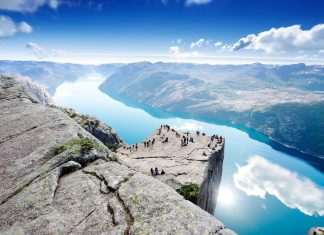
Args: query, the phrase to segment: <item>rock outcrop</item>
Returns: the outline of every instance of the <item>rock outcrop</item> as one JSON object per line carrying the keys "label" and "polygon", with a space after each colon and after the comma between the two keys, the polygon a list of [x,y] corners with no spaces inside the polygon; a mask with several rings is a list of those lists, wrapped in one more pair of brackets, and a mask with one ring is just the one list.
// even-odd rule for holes
{"label": "rock outcrop", "polygon": [[[194,185],[198,185],[197,196],[191,200],[209,213],[213,214],[216,206],[218,191],[221,180],[222,172],[222,167],[224,156],[224,149],[225,139],[217,136],[212,137],[196,133],[192,134],[186,133],[170,128],[161,127],[155,131],[142,143],[131,146],[126,145],[118,150],[118,157],[119,161],[144,174],[152,175],[150,168],[153,168],[154,177],[169,185],[177,191],[181,193],[181,187],[185,185],[192,185],[193,188],[189,190],[194,190]],[[155,166],[159,170],[159,174],[155,176]],[[162,168],[165,174],[161,174]],[[184,139],[189,139],[185,143]]]}
{"label": "rock outcrop", "polygon": [[53,107],[61,110],[65,112],[81,126],[87,131],[98,139],[105,145],[110,149],[114,150],[118,148],[123,142],[123,141],[118,135],[116,131],[109,126],[99,120],[95,117],[94,117],[87,115],[81,114],[70,108],[65,108],[53,105],[50,105],[50,107]]}
{"label": "rock outcrop", "polygon": [[309,230],[308,235],[324,235],[324,227],[313,227]]}
{"label": "rock outcrop", "polygon": [[0,234],[234,234],[213,217],[193,204],[185,200],[169,186],[154,178],[140,173],[112,160],[113,154],[97,139],[79,125],[65,113],[58,109],[42,105],[36,98],[14,79],[4,77],[0,79],[0,190]]}

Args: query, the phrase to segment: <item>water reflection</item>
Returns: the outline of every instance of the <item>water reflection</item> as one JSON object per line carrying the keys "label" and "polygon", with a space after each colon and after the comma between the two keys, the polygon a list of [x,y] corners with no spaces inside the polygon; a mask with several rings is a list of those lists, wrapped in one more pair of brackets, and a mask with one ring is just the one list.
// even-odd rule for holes
{"label": "water reflection", "polygon": [[296,208],[308,216],[316,215],[324,216],[324,192],[323,188],[319,186],[312,181],[305,177],[300,176],[298,173],[291,171],[283,167],[273,163],[263,157],[255,156],[248,160],[247,164],[243,166],[237,165],[237,172],[233,174],[235,186],[250,196],[257,196],[265,200],[267,194],[274,196],[288,207],[291,208]]}

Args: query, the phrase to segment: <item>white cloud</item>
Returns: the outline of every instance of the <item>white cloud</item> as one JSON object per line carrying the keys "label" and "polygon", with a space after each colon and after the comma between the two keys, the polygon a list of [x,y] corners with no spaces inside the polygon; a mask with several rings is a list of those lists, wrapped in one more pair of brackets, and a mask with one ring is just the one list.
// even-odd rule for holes
{"label": "white cloud", "polygon": [[202,38],[196,41],[197,42],[193,42],[190,44],[190,48],[193,49],[196,47],[199,48],[203,46],[206,42],[206,40]]}
{"label": "white cloud", "polygon": [[195,123],[191,123],[187,122],[179,126],[175,125],[171,127],[173,128],[180,131],[199,131],[197,130],[201,131],[203,128],[202,126]]}
{"label": "white cloud", "polygon": [[231,49],[235,51],[244,48],[248,49],[261,50],[267,53],[275,53],[296,51],[297,52],[303,50],[303,51],[314,50],[318,51],[319,50],[324,49],[324,24],[318,24],[308,30],[303,30],[300,25],[294,25],[289,27],[273,28],[267,31],[262,32],[257,35],[251,34],[246,37],[239,39],[236,43],[232,45]]}
{"label": "white cloud", "polygon": [[252,34],[244,38],[239,39],[239,41],[238,41],[234,44],[232,44],[234,45],[230,48],[235,51],[235,50],[239,50],[246,47],[250,45],[256,37],[256,35]]}
{"label": "white cloud", "polygon": [[1,0],[0,3],[0,9],[4,10],[22,12],[34,12],[38,10],[38,8],[42,7],[42,6],[46,5],[53,9],[55,9],[57,8],[59,4],[59,0]]}
{"label": "white cloud", "polygon": [[64,55],[65,53],[64,51],[52,49],[48,49],[41,47],[35,43],[31,42],[30,42],[26,44],[26,47],[32,50],[33,54],[39,59],[45,59],[51,57],[55,57]]}
{"label": "white cloud", "polygon": [[19,30],[24,33],[31,33],[33,29],[32,28],[29,24],[25,22],[21,22],[18,26]]}
{"label": "white cloud", "polygon": [[238,166],[237,172],[233,175],[235,186],[250,196],[258,196],[264,199],[267,194],[274,196],[289,208],[295,208],[308,215],[317,215],[324,216],[324,192],[323,188],[317,185],[309,179],[298,175],[298,174],[271,162],[260,156],[254,156],[249,160],[247,165],[243,166]]}
{"label": "white cloud", "polygon": [[17,33],[19,32],[26,33],[30,33],[32,32],[32,28],[28,23],[24,22],[22,22],[18,24],[15,22],[9,17],[4,15],[0,15],[0,38],[13,36]]}
{"label": "white cloud", "polygon": [[217,41],[214,45],[216,47],[221,47],[222,46],[222,42],[221,41]]}
{"label": "white cloud", "polygon": [[214,0],[186,0],[186,5],[190,6],[193,5],[201,5],[210,3]]}
{"label": "white cloud", "polygon": [[201,55],[196,51],[185,52],[181,51],[180,47],[178,46],[172,46],[169,48],[169,52],[173,55],[172,56],[179,58],[186,58],[197,57]]}

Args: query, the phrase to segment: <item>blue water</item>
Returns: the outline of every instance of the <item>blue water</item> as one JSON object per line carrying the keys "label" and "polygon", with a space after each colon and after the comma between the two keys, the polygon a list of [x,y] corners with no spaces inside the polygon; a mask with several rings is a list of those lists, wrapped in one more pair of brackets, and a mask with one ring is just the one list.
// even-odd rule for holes
{"label": "blue water", "polygon": [[55,92],[55,101],[58,105],[73,108],[80,112],[95,116],[114,128],[126,143],[140,142],[161,124],[168,124],[179,129],[193,131],[198,129],[208,134],[220,134],[226,138],[223,174],[216,210],[215,217],[220,220],[228,227],[240,234],[305,234],[313,226],[324,226],[324,175],[319,171],[296,156],[276,150],[268,144],[265,137],[251,131],[247,132],[223,124],[211,123],[207,121],[191,119],[181,114],[171,115],[159,110],[144,109],[140,106],[136,107],[126,106],[127,102],[118,101],[97,89],[103,78],[97,74],[92,74],[73,83],[62,84]]}

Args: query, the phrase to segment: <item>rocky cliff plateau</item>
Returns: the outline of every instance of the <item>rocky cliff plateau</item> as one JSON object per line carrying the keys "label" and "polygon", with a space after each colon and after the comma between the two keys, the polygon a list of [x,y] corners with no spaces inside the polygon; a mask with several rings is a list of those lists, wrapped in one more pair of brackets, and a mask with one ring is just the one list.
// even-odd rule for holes
{"label": "rocky cliff plateau", "polygon": [[234,234],[215,218],[192,203],[186,200],[169,186],[151,176],[143,174],[113,160],[113,154],[106,146],[82,127],[65,112],[59,109],[43,105],[38,98],[12,77],[0,77],[0,84],[0,196],[0,234],[7,234]]}
{"label": "rocky cliff plateau", "polygon": [[[191,193],[191,200],[209,213],[214,214],[217,198],[219,186],[221,181],[222,171],[222,167],[224,156],[224,148],[225,138],[214,138],[201,133],[185,133],[163,125],[155,131],[142,143],[136,145],[126,146],[118,149],[118,161],[123,163],[135,170],[147,174],[152,175],[156,178],[167,184],[179,192],[183,190],[189,191],[188,193],[183,192],[184,195]],[[157,166],[158,174],[154,171]],[[153,174],[150,172],[152,167]],[[163,169],[163,174],[160,173]],[[194,185],[197,185],[195,190]],[[182,187],[189,187],[187,189]]]}

